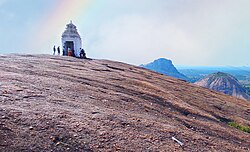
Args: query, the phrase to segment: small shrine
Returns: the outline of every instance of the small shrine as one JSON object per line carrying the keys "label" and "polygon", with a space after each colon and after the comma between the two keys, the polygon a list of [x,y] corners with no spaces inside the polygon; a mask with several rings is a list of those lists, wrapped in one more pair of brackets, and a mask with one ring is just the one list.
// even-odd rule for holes
{"label": "small shrine", "polygon": [[63,56],[70,56],[82,58],[86,58],[86,56],[85,52],[82,47],[82,41],[80,36],[75,25],[71,22],[70,23],[66,25],[66,29],[63,33],[62,36],[62,40]]}

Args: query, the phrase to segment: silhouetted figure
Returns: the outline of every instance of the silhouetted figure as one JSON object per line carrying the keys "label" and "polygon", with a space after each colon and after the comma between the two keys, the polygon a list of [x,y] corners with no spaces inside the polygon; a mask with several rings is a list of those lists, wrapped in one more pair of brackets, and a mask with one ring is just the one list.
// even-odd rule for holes
{"label": "silhouetted figure", "polygon": [[66,54],[66,49],[64,45],[63,47],[63,56],[67,55]]}
{"label": "silhouetted figure", "polygon": [[84,50],[85,49],[80,48],[81,52],[80,50],[80,58],[86,59],[86,54]]}
{"label": "silhouetted figure", "polygon": [[76,50],[72,49],[72,56],[75,57],[75,51]]}
{"label": "silhouetted figure", "polygon": [[55,45],[54,44],[53,51],[53,55],[55,55],[56,49]]}
{"label": "silhouetted figure", "polygon": [[60,55],[60,46],[58,46],[57,51],[58,51],[58,55]]}

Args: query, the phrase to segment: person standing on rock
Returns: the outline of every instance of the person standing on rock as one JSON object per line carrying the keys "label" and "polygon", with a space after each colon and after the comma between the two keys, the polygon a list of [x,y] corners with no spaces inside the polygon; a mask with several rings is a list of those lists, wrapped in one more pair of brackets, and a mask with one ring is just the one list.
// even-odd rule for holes
{"label": "person standing on rock", "polygon": [[58,51],[58,55],[60,55],[60,46],[58,46],[57,51]]}
{"label": "person standing on rock", "polygon": [[53,55],[55,55],[56,49],[55,45],[54,44],[53,51]]}
{"label": "person standing on rock", "polygon": [[86,54],[84,50],[85,49],[80,48],[81,52],[80,50],[80,58],[86,59]]}

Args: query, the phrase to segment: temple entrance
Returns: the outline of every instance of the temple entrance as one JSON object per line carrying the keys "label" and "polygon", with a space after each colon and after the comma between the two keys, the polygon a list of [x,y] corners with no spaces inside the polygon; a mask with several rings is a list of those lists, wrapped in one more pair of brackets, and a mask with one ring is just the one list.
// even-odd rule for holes
{"label": "temple entrance", "polygon": [[72,41],[66,41],[64,44],[64,55],[69,56],[75,56],[74,51],[74,42]]}

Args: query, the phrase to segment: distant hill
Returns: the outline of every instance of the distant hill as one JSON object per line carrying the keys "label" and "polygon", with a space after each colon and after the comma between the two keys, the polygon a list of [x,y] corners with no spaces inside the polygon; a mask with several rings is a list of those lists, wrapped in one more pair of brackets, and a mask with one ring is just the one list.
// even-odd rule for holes
{"label": "distant hill", "polygon": [[246,94],[246,90],[242,87],[237,79],[231,75],[226,73],[220,72],[216,72],[218,73],[211,74],[204,78],[196,82],[195,83],[195,84],[220,92],[239,98],[247,100],[250,100],[250,97]]}
{"label": "distant hill", "polygon": [[188,78],[177,70],[173,64],[172,61],[164,58],[160,58],[156,60],[154,60],[154,61],[150,63],[145,65],[141,65],[141,67],[143,67],[147,69],[149,69],[153,71],[158,72],[165,75],[180,79],[184,80],[188,80]]}
{"label": "distant hill", "polygon": [[191,82],[195,82],[203,78],[208,75],[213,73],[220,72],[227,73],[233,75],[241,84],[248,85],[249,87],[250,81],[250,67],[243,67],[225,66],[176,66],[177,70],[181,73],[188,77]]}

